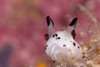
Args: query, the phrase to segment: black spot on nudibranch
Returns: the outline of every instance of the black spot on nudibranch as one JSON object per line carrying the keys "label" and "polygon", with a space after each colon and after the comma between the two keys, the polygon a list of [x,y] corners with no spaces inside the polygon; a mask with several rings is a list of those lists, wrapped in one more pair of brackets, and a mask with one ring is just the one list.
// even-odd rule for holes
{"label": "black spot on nudibranch", "polygon": [[55,61],[52,62],[55,63]]}
{"label": "black spot on nudibranch", "polygon": [[81,57],[84,58],[85,58],[85,56]]}
{"label": "black spot on nudibranch", "polygon": [[54,36],[58,37],[58,34],[54,34],[53,37],[56,37]]}
{"label": "black spot on nudibranch", "polygon": [[87,62],[86,58],[85,61]]}
{"label": "black spot on nudibranch", "polygon": [[65,43],[63,46],[64,47],[66,47]]}
{"label": "black spot on nudibranch", "polygon": [[46,51],[46,47],[45,45],[45,49]]}
{"label": "black spot on nudibranch", "polygon": [[58,37],[58,34],[55,34],[56,37]]}
{"label": "black spot on nudibranch", "polygon": [[85,58],[85,53],[83,53],[83,57],[81,58]]}
{"label": "black spot on nudibranch", "polygon": [[73,45],[76,46],[75,42],[73,42]]}
{"label": "black spot on nudibranch", "polygon": [[85,55],[85,53],[82,54]]}
{"label": "black spot on nudibranch", "polygon": [[55,35],[52,36],[55,37]]}
{"label": "black spot on nudibranch", "polygon": [[60,37],[59,37],[55,39],[60,39]]}
{"label": "black spot on nudibranch", "polygon": [[80,48],[79,45],[78,48]]}
{"label": "black spot on nudibranch", "polygon": [[47,44],[45,47],[45,51],[48,46]]}
{"label": "black spot on nudibranch", "polygon": [[60,39],[61,38],[57,36],[59,35],[58,34],[54,34],[53,37],[58,37],[56,39]]}
{"label": "black spot on nudibranch", "polygon": [[55,35],[52,36],[55,37]]}

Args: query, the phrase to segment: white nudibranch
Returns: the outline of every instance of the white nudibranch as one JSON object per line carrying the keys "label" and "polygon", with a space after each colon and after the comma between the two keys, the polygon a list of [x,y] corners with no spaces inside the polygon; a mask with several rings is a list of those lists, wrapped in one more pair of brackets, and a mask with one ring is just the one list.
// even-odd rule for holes
{"label": "white nudibranch", "polygon": [[85,61],[86,61],[85,57],[85,53],[83,51],[81,47],[74,39],[76,34],[75,33],[74,29],[77,23],[77,18],[74,18],[67,28],[68,29],[66,29],[62,31],[55,31],[54,28],[54,24],[50,17],[48,15],[46,19],[47,20],[48,30],[48,35],[49,39],[48,39],[46,44],[45,47],[46,54],[54,61],[56,61],[54,62],[59,64],[62,63],[66,66],[64,67],[79,67],[77,66],[82,67],[80,66],[85,67],[86,67]]}

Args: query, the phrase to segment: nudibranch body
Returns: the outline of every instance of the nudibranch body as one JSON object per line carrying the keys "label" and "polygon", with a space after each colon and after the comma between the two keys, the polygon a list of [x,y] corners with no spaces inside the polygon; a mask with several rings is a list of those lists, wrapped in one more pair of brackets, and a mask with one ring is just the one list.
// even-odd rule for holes
{"label": "nudibranch body", "polygon": [[82,49],[80,45],[74,40],[75,33],[74,29],[77,23],[77,18],[74,18],[70,24],[69,24],[68,28],[62,31],[55,31],[54,28],[54,24],[50,17],[48,15],[46,19],[47,20],[48,30],[49,38],[45,46],[45,50],[47,55],[54,61],[57,63],[65,63],[67,66],[72,67],[74,66],[72,65],[77,66],[82,66],[86,67],[84,63],[85,58],[85,54],[84,54]]}

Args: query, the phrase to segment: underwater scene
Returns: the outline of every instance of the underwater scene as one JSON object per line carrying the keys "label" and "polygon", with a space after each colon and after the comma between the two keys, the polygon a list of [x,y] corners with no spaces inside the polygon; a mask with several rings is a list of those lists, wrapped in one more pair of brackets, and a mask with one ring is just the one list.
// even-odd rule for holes
{"label": "underwater scene", "polygon": [[100,0],[0,0],[0,67],[100,67],[100,6]]}

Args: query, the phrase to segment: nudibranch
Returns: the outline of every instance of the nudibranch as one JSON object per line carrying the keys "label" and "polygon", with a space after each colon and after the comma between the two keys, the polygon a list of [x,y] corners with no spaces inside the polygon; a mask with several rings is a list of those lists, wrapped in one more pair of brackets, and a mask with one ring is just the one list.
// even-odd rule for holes
{"label": "nudibranch", "polygon": [[54,24],[52,20],[48,15],[46,19],[47,20],[48,32],[48,36],[47,34],[44,36],[48,37],[46,38],[47,42],[45,46],[45,51],[48,56],[56,63],[61,63],[66,64],[67,67],[74,67],[79,66],[79,67],[83,66],[81,67],[86,67],[85,60],[86,62],[85,55],[85,54],[82,49],[80,45],[75,41],[75,37],[76,33],[75,33],[74,29],[77,23],[77,18],[74,18],[67,28],[65,30],[59,31],[55,31],[54,26]]}

